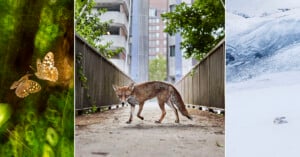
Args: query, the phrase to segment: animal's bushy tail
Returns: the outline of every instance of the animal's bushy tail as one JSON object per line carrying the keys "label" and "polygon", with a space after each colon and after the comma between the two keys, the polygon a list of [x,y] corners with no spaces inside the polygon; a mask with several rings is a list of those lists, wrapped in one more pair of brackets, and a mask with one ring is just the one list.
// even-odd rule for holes
{"label": "animal's bushy tail", "polygon": [[175,87],[172,86],[170,99],[171,103],[175,104],[178,109],[182,115],[187,117],[187,118],[191,120],[193,119],[189,114],[181,97],[180,94]]}

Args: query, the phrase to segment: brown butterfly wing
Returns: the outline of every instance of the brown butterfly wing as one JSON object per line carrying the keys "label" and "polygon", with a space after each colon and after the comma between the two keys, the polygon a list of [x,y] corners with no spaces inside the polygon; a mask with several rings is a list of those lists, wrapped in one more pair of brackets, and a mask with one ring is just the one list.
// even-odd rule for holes
{"label": "brown butterfly wing", "polygon": [[12,85],[10,87],[11,91],[12,90],[18,87],[20,83],[19,81],[14,81]]}
{"label": "brown butterfly wing", "polygon": [[43,73],[44,69],[43,71],[43,66],[40,59],[38,57],[36,64],[37,68],[37,72],[34,74],[40,79],[45,79],[43,77]]}
{"label": "brown butterfly wing", "polygon": [[45,56],[42,62],[41,63],[40,59],[37,59],[37,72],[35,74],[39,79],[48,80],[54,82],[56,82],[58,79],[58,71],[56,67],[54,65],[54,54],[52,52],[48,52]]}
{"label": "brown butterfly wing", "polygon": [[58,80],[58,71],[56,67],[53,65],[55,64],[54,59],[54,54],[52,52],[48,52],[44,58],[43,63],[45,66],[46,64],[45,69],[45,74],[49,81],[53,81],[54,82]]}
{"label": "brown butterfly wing", "polygon": [[41,90],[41,86],[36,82],[32,80],[26,80],[22,82],[21,82],[17,88],[15,92],[18,97],[23,98],[28,96],[29,94],[39,92]]}
{"label": "brown butterfly wing", "polygon": [[48,67],[54,67],[54,54],[52,52],[48,52],[45,56],[43,60],[43,64],[47,66]]}
{"label": "brown butterfly wing", "polygon": [[56,82],[58,79],[58,71],[56,67],[48,67],[47,74],[46,74],[49,81]]}
{"label": "brown butterfly wing", "polygon": [[25,75],[18,80],[19,81],[14,81],[10,88],[11,90],[17,88],[20,84],[20,83],[29,79],[29,76],[32,74],[27,74]]}
{"label": "brown butterfly wing", "polygon": [[28,80],[25,82],[29,84],[29,88],[26,90],[30,93],[35,93],[40,91],[41,90],[41,86],[39,85],[40,84],[35,81],[31,80]]}

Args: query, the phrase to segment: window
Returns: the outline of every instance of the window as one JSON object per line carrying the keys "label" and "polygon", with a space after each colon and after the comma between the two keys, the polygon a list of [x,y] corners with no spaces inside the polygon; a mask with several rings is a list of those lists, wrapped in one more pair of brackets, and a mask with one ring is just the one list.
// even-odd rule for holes
{"label": "window", "polygon": [[156,40],[156,44],[158,47],[159,43],[159,40]]}
{"label": "window", "polygon": [[154,47],[155,45],[155,41],[150,41],[149,45],[150,47]]}
{"label": "window", "polygon": [[149,39],[154,39],[156,34],[154,33],[150,33],[149,35]]}
{"label": "window", "polygon": [[164,38],[168,37],[167,36],[167,33],[163,33]]}
{"label": "window", "polygon": [[171,12],[175,11],[176,5],[170,5],[170,10]]}
{"label": "window", "polygon": [[170,57],[174,57],[175,55],[175,45],[171,46],[170,47]]}
{"label": "window", "polygon": [[165,41],[164,39],[163,44],[166,45],[166,40]]}
{"label": "window", "polygon": [[155,52],[156,49],[154,48],[150,48],[149,51],[151,52]]}
{"label": "window", "polygon": [[159,48],[156,48],[156,52],[158,53],[159,52]]}
{"label": "window", "polygon": [[104,7],[99,7],[99,9],[106,9],[106,11],[115,11],[120,12],[120,4],[115,4],[115,5]]}
{"label": "window", "polygon": [[149,9],[149,17],[153,17],[157,16],[157,12],[156,9]]}
{"label": "window", "polygon": [[110,35],[120,35],[120,28],[115,26],[110,26],[112,27],[109,27],[108,31]]}
{"label": "window", "polygon": [[159,33],[156,33],[155,36],[157,38],[159,38]]}
{"label": "window", "polygon": [[159,30],[159,26],[149,26],[149,30],[151,31],[155,30]]}

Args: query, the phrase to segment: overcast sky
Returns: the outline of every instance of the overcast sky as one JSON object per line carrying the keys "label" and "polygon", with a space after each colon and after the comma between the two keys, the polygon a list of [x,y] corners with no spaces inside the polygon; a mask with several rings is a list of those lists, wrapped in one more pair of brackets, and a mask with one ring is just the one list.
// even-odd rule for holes
{"label": "overcast sky", "polygon": [[257,14],[274,10],[280,8],[293,8],[300,7],[300,0],[226,0],[226,8],[230,11],[237,11],[245,13],[253,14]]}

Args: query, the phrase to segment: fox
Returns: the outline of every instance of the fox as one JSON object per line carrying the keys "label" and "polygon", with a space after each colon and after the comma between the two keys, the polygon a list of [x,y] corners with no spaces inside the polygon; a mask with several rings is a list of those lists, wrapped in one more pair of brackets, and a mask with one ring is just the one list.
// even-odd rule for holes
{"label": "fox", "polygon": [[180,94],[174,86],[168,83],[163,82],[159,81],[149,81],[151,82],[146,82],[138,84],[136,84],[132,83],[127,86],[122,86],[112,85],[114,90],[122,105],[126,103],[130,104],[131,108],[129,120],[125,123],[130,124],[132,121],[135,108],[135,105],[139,105],[139,109],[137,115],[138,119],[144,120],[144,118],[141,114],[145,101],[153,98],[156,97],[158,101],[158,103],[162,113],[161,114],[160,119],[155,121],[155,123],[161,123],[163,120],[166,114],[165,105],[166,104],[174,111],[176,118],[175,123],[179,123],[179,118],[177,109],[178,110],[179,110],[181,114],[191,120],[192,120],[192,118],[189,114],[186,108],[182,98]]}

